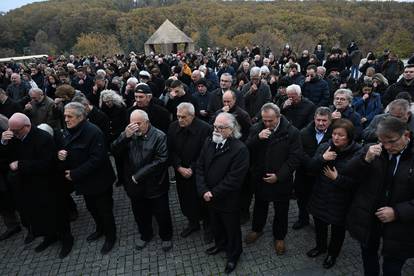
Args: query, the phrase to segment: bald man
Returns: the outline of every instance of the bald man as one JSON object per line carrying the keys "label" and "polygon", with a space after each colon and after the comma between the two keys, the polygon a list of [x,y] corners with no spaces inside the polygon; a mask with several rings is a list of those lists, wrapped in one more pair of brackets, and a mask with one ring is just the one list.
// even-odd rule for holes
{"label": "bald man", "polygon": [[67,217],[60,211],[62,210],[59,206],[59,193],[54,180],[55,162],[56,150],[53,138],[47,132],[31,126],[30,120],[25,114],[19,113],[15,113],[9,120],[9,128],[2,133],[1,140],[0,152],[2,156],[6,156],[11,173],[11,184],[13,187],[17,205],[23,225],[32,232],[35,237],[40,236],[44,236],[44,240],[35,249],[36,253],[43,251],[60,238],[62,241],[62,246],[59,257],[64,259],[70,252],[73,245],[73,238],[70,232],[70,226]]}
{"label": "bald man", "polygon": [[145,111],[137,109],[133,111],[130,116],[130,122],[123,132],[112,144],[111,148],[114,156],[122,158],[124,162],[124,178],[126,182],[124,186],[128,196],[131,201],[132,209],[141,237],[136,244],[136,250],[142,250],[153,237],[152,216],[155,217],[159,226],[159,234],[162,241],[162,250],[169,251],[172,247],[172,224],[168,196],[169,184],[168,180],[167,167],[168,154],[167,145],[167,138],[165,133],[151,125],[149,119],[148,115]]}

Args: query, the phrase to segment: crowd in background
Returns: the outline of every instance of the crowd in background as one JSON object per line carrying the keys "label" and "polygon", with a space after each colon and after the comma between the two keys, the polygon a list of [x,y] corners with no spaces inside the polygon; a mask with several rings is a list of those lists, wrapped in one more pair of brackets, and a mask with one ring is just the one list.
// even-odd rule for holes
{"label": "crowd in background", "polygon": [[[141,236],[136,249],[142,250],[153,237],[151,217],[155,217],[159,225],[163,248],[166,252],[172,248],[172,223],[168,200],[169,183],[176,182],[180,206],[189,223],[180,234],[184,238],[198,230],[203,221],[205,243],[216,242],[206,253],[212,255],[224,250],[227,256],[226,274],[234,270],[242,250],[240,225],[251,221],[252,231],[244,238],[247,244],[255,242],[263,233],[270,201],[275,209],[273,224],[274,248],[277,255],[283,255],[288,248],[284,242],[288,229],[289,200],[296,197],[300,215],[292,228],[298,230],[309,225],[311,213],[315,227],[316,246],[306,253],[311,258],[327,252],[323,266],[328,269],[336,263],[347,230],[360,242],[366,275],[379,275],[378,253],[379,239],[383,239],[384,275],[399,275],[406,260],[414,256],[414,241],[411,234],[414,229],[414,183],[411,178],[414,162],[411,139],[414,123],[412,117],[414,90],[414,56],[405,64],[388,48],[379,56],[372,52],[363,53],[353,40],[345,50],[334,48],[327,50],[320,42],[314,49],[295,53],[288,44],[278,53],[256,46],[239,49],[200,49],[192,53],[114,55],[110,57],[84,56],[52,57],[21,63],[12,61],[0,65],[0,124],[2,133],[0,175],[0,210],[8,230],[0,236],[1,241],[21,231],[21,224],[27,229],[25,243],[30,243],[38,236],[45,236],[44,240],[35,250],[39,253],[58,240],[62,240],[61,259],[69,254],[73,245],[69,222],[77,219],[77,207],[71,196],[72,191],[84,196],[86,205],[96,224],[96,231],[87,237],[90,243],[105,235],[102,254],[108,254],[116,243],[116,230],[112,198],[113,186],[125,186]],[[114,157],[114,171],[111,166],[109,155]],[[328,242],[328,225],[332,233]]]}

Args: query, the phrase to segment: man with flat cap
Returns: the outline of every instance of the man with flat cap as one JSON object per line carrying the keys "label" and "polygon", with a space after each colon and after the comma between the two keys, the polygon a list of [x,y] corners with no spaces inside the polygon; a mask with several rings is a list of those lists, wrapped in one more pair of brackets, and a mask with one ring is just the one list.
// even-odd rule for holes
{"label": "man with flat cap", "polygon": [[166,133],[168,132],[169,125],[171,121],[171,115],[167,109],[160,105],[156,103],[155,99],[153,99],[152,90],[147,84],[143,83],[139,83],[136,87],[134,92],[135,102],[127,111],[128,121],[131,113],[135,110],[139,109],[144,111],[147,113],[152,125]]}

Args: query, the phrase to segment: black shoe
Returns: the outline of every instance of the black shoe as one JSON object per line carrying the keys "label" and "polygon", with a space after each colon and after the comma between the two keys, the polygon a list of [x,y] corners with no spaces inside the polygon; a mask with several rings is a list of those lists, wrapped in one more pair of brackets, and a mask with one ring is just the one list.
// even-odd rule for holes
{"label": "black shoe", "polygon": [[297,230],[302,228],[308,225],[309,225],[309,221],[303,221],[299,220],[297,221],[293,224],[292,229]]}
{"label": "black shoe", "polygon": [[63,238],[62,242],[62,246],[60,251],[59,256],[60,259],[64,259],[71,251],[73,247],[74,241],[74,240],[73,236],[69,236],[64,238]]}
{"label": "black shoe", "polygon": [[221,248],[219,248],[215,246],[214,246],[210,248],[208,248],[205,252],[206,254],[211,255],[215,255],[224,250]]}
{"label": "black shoe", "polygon": [[327,269],[328,269],[334,266],[336,262],[336,257],[328,255],[325,259],[323,263],[323,267]]}
{"label": "black shoe", "polygon": [[86,242],[92,242],[97,240],[104,234],[101,232],[97,232],[99,231],[95,232],[89,235],[86,240],[88,241]]}
{"label": "black shoe", "polygon": [[237,262],[236,260],[236,262],[228,261],[226,264],[225,270],[223,271],[227,274],[229,274],[236,268]]}
{"label": "black shoe", "polygon": [[26,236],[24,240],[24,244],[29,244],[35,240],[35,236],[29,231]]}
{"label": "black shoe", "polygon": [[56,242],[57,242],[58,239],[55,237],[45,237],[43,241],[35,248],[35,252],[39,253],[40,252],[44,251],[46,249],[51,245]]}
{"label": "black shoe", "polygon": [[195,232],[200,230],[200,225],[191,225],[191,224],[187,226],[180,234],[181,237],[184,238],[188,237],[191,233]]}
{"label": "black shoe", "polygon": [[18,233],[22,231],[21,227],[19,226],[17,226],[12,229],[7,229],[4,233],[0,235],[0,241],[1,241],[5,240]]}
{"label": "black shoe", "polygon": [[77,210],[75,209],[72,211],[70,211],[69,216],[69,221],[72,222],[77,220],[79,215]]}
{"label": "black shoe", "polygon": [[322,250],[316,247],[317,248],[314,248],[308,251],[306,254],[308,257],[313,258],[318,256],[326,252],[326,249]]}
{"label": "black shoe", "polygon": [[113,248],[115,244],[115,240],[106,240],[102,248],[101,249],[101,254],[104,255],[108,254]]}

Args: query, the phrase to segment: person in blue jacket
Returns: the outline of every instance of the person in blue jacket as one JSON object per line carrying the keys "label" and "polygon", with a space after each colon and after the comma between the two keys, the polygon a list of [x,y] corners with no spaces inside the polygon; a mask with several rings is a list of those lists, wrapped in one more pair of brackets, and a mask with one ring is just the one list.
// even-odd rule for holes
{"label": "person in blue jacket", "polygon": [[362,84],[361,89],[360,96],[353,98],[352,104],[356,112],[358,112],[361,116],[361,124],[364,128],[369,125],[369,124],[375,116],[382,113],[383,111],[380,94],[373,92],[373,86],[371,81],[367,80]]}

